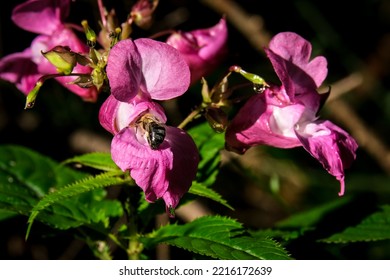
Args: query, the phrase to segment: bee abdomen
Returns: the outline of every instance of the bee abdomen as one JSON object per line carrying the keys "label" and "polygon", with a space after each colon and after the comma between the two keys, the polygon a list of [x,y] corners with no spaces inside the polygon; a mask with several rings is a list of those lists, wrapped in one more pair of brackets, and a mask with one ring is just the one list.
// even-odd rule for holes
{"label": "bee abdomen", "polygon": [[150,129],[148,141],[151,148],[151,149],[156,150],[163,142],[165,138],[166,132],[165,127],[160,125],[157,123],[151,123],[150,126],[151,129]]}

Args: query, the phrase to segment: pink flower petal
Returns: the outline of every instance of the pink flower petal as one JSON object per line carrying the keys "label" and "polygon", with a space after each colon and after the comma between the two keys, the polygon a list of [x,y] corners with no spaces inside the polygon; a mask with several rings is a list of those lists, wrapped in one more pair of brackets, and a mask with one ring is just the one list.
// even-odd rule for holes
{"label": "pink flower petal", "polygon": [[40,34],[50,35],[56,30],[62,26],[62,22],[64,18],[68,15],[70,6],[70,0],[30,0],[15,7],[12,14],[12,19],[16,25],[25,30],[28,31]]}
{"label": "pink flower petal", "polygon": [[173,166],[169,173],[169,187],[167,192],[163,196],[163,198],[167,207],[174,208],[178,205],[179,201],[184,194],[187,193],[196,175],[199,161],[199,156],[197,148],[192,138],[184,131],[178,128],[167,126],[166,129],[166,141],[168,142],[173,154]]}
{"label": "pink flower petal", "polygon": [[105,128],[108,131],[113,134],[119,132],[119,131],[116,126],[115,122],[117,114],[118,109],[121,102],[118,101],[113,95],[109,95],[109,96],[104,102],[100,108],[99,113],[99,119],[100,123],[104,129]]}
{"label": "pink flower petal", "polygon": [[340,190],[339,194],[340,196],[344,194],[344,169],[349,168],[356,157],[356,151],[358,146],[355,140],[346,132],[329,121],[318,121],[300,127],[297,131],[297,136],[302,143],[304,148],[315,158],[322,164],[324,168],[340,182]]}
{"label": "pink flower petal", "polygon": [[177,50],[165,43],[160,42],[150,39],[142,38],[134,41],[142,59],[142,69],[143,79],[140,86],[141,91],[149,94],[152,99],[159,100],[168,100],[180,96],[188,89],[190,82],[190,73],[188,65]]}
{"label": "pink flower petal", "polygon": [[[279,107],[267,104],[266,97],[270,90],[268,89],[262,94],[256,95],[250,98],[238,112],[227,129],[226,134],[226,143],[228,149],[239,153],[243,153],[250,147],[263,144],[281,148],[289,148],[299,146],[301,145],[300,141],[289,133],[287,135],[283,135],[282,130],[287,130],[286,126],[278,123],[282,122],[283,115],[285,113],[289,122],[290,130],[294,128],[294,122],[302,113],[302,107],[293,107],[292,110],[286,110],[283,113],[283,107]],[[299,111],[292,121],[290,113],[295,110]],[[282,116],[274,115],[278,111]]]}
{"label": "pink flower petal", "polygon": [[192,84],[212,72],[221,61],[226,53],[226,44],[228,35],[226,21],[223,17],[216,25],[210,28],[194,30],[187,32],[182,32],[180,31],[173,34],[168,38],[166,42],[178,50],[183,56],[190,68],[191,74],[191,84]]}
{"label": "pink flower petal", "polygon": [[199,160],[196,147],[191,138],[183,131],[177,128],[171,127],[166,127],[166,136],[165,141],[161,144],[157,150],[152,150],[148,145],[146,141],[143,144],[136,135],[136,128],[125,128],[115,135],[112,141],[111,148],[112,157],[115,163],[124,171],[129,170],[131,176],[135,181],[143,190],[146,198],[149,202],[153,202],[159,198],[163,198],[168,209],[176,207],[181,197],[187,192],[191,185],[192,181],[195,177]]}
{"label": "pink flower petal", "polygon": [[[314,87],[319,87],[327,76],[327,62],[325,58],[321,56],[316,57],[309,63],[312,49],[310,42],[309,42],[297,34],[292,32],[283,32],[274,36],[270,42],[267,52],[278,75],[281,70],[280,68],[284,68],[288,72],[290,77],[297,86],[303,86],[302,84],[310,86],[306,76],[309,76],[314,84]],[[281,61],[275,57],[279,57],[285,61],[284,65]],[[281,78],[281,82],[285,83]]]}
{"label": "pink flower petal", "polygon": [[120,101],[125,102],[130,102],[138,93],[142,79],[144,79],[142,71],[142,60],[137,47],[132,40],[128,39],[129,40],[123,40],[117,43],[110,51],[106,70],[108,78],[110,82],[111,93]]}
{"label": "pink flower petal", "polygon": [[157,199],[162,197],[167,190],[169,184],[167,176],[166,177],[168,170],[172,169],[172,165],[173,157],[171,152],[167,143],[161,144],[159,150],[152,150],[147,143],[140,143],[136,135],[136,128],[125,128],[115,135],[111,144],[111,152],[113,160],[123,171],[129,170],[131,177],[136,181],[137,185],[141,187],[145,193],[146,198],[149,202],[153,202]]}
{"label": "pink flower petal", "polygon": [[130,125],[134,122],[143,114],[147,112],[153,115],[163,123],[167,122],[166,121],[166,117],[163,108],[159,104],[145,100],[134,100],[130,103],[118,101],[113,95],[110,95],[102,105],[99,112],[99,120],[101,124],[105,129],[113,134],[117,133],[124,128]]}
{"label": "pink flower petal", "polygon": [[0,61],[0,78],[16,85],[17,88],[22,92],[27,95],[34,87],[41,74],[38,72],[37,65],[31,61],[32,55],[31,51],[28,47],[24,52],[14,53],[4,57]]}

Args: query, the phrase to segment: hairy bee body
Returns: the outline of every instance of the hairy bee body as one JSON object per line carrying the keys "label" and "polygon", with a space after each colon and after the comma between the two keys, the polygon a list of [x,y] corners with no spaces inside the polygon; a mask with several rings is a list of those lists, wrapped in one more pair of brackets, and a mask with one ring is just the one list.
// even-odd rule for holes
{"label": "hairy bee body", "polygon": [[163,142],[165,138],[166,132],[165,127],[156,122],[150,122],[145,125],[145,129],[147,132],[147,139],[148,143],[151,148],[151,149],[156,150]]}
{"label": "hairy bee body", "polygon": [[159,121],[156,117],[148,113],[144,115],[136,122],[137,126],[141,128],[148,143],[151,149],[154,150],[158,149],[159,146],[164,142],[166,134],[166,130],[164,124]]}

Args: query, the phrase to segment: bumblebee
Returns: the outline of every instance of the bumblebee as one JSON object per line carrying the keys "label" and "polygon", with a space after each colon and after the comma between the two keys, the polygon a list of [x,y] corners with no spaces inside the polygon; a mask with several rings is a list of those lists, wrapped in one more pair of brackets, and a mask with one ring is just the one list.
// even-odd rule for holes
{"label": "bumblebee", "polygon": [[158,121],[155,117],[148,114],[141,117],[141,118],[139,122],[144,131],[145,132],[147,141],[151,149],[156,150],[164,141],[166,134],[166,130],[162,123]]}

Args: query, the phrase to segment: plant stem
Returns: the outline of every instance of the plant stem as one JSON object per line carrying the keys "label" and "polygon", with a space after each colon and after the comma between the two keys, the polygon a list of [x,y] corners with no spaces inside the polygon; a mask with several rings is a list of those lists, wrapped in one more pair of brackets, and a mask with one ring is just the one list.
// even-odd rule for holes
{"label": "plant stem", "polygon": [[132,260],[138,260],[143,249],[143,244],[139,241],[139,237],[137,223],[137,213],[135,205],[138,205],[139,198],[138,194],[133,192],[129,192],[129,196],[125,203],[125,211],[127,212],[128,220],[129,240],[128,247],[126,251],[129,259]]}
{"label": "plant stem", "polygon": [[203,103],[200,105],[185,118],[177,127],[181,129],[182,129],[189,123],[198,116],[205,107],[205,104]]}

